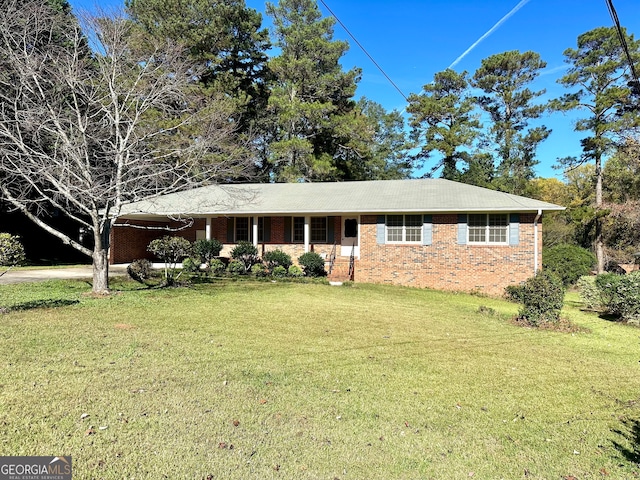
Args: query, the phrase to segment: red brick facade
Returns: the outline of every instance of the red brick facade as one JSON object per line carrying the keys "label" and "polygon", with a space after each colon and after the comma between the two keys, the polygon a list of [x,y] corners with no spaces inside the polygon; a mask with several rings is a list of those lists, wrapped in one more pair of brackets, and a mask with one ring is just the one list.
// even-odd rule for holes
{"label": "red brick facade", "polygon": [[[457,245],[458,215],[433,215],[433,236],[431,245],[378,245],[376,241],[377,216],[362,216],[360,227],[360,257],[356,264],[355,275],[355,282],[381,283],[459,291],[478,291],[492,295],[501,295],[506,286],[519,283],[534,275],[534,214],[520,214],[519,245],[490,246],[472,245]],[[541,265],[542,240],[541,221],[538,221],[538,265]]]}
{"label": "red brick facade", "polygon": [[[534,228],[535,214],[519,214],[519,237],[517,245],[461,245],[457,243],[458,216],[454,214],[433,214],[432,219],[432,241],[430,245],[399,244],[378,244],[376,239],[377,215],[364,215],[360,217],[359,234],[360,255],[355,262],[354,280],[358,282],[381,283],[459,291],[478,291],[492,295],[501,295],[506,286],[520,283],[533,275],[535,266]],[[127,263],[138,258],[154,258],[145,250],[150,241],[167,234],[166,230],[113,227],[112,234],[111,263]],[[285,242],[285,217],[271,217],[270,241],[258,243],[260,254],[278,248],[288,253],[295,261],[304,251],[304,244]],[[221,241],[225,245],[221,255],[227,256],[235,244],[227,242],[227,217],[220,217],[211,219],[211,236]],[[197,219],[193,226],[176,234],[194,242],[198,230],[202,236],[206,227],[205,219]],[[334,247],[334,242],[309,244],[311,250],[328,257]],[[327,217],[333,221],[333,236],[339,252],[341,235],[342,217]],[[541,267],[542,237],[542,221],[537,223],[537,265]],[[148,228],[168,225],[157,222],[135,222]]]}
{"label": "red brick facade", "polygon": [[[111,233],[110,264],[116,264],[129,263],[136,259],[145,259],[154,260],[154,255],[147,251],[147,247],[152,240],[168,235],[174,235],[181,236],[192,242],[196,240],[197,231],[205,229],[205,219],[196,219],[193,225],[188,228],[174,232],[167,229],[177,230],[183,226],[177,222],[143,221],[128,221],[127,223],[136,226],[113,226]],[[123,222],[116,225],[123,225]]]}

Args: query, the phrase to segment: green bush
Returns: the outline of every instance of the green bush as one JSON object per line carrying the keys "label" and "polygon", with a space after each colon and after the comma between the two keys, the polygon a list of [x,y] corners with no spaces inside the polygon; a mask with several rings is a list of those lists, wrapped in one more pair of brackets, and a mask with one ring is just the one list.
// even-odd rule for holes
{"label": "green bush", "polygon": [[602,308],[612,314],[617,315],[618,313],[616,310],[615,306],[618,302],[617,298],[619,285],[623,278],[623,276],[615,273],[606,273],[595,276],[595,282],[599,295],[600,304]]}
{"label": "green bush", "polygon": [[597,276],[595,282],[600,294],[601,301],[604,308],[608,313],[618,316],[623,320],[629,322],[640,322],[640,272],[633,272],[627,275],[605,274]]}
{"label": "green bush", "polygon": [[143,284],[146,280],[150,278],[152,274],[152,262],[147,259],[136,259],[129,264],[127,268],[127,272],[130,277],[135,281]]}
{"label": "green bush", "polygon": [[275,266],[272,271],[272,276],[278,278],[282,278],[287,276],[287,270],[284,266],[281,265]]}
{"label": "green bush", "polygon": [[257,277],[263,277],[267,275],[267,270],[265,266],[261,263],[256,263],[258,264],[254,264],[251,268],[251,273]]}
{"label": "green bush", "polygon": [[7,266],[12,267],[25,261],[25,255],[24,248],[18,236],[15,236],[8,233],[0,233],[0,266]]}
{"label": "green bush", "polygon": [[565,286],[574,285],[581,276],[588,275],[590,271],[596,263],[596,258],[591,252],[583,248],[574,245],[566,244],[562,244],[543,250],[543,268],[558,275]]}
{"label": "green bush", "polygon": [[552,272],[540,271],[535,276],[528,279],[523,286],[523,306],[520,310],[518,317],[533,326],[538,326],[545,323],[557,323],[560,319],[560,312],[563,306],[565,290],[562,282],[559,277]]}
{"label": "green bush", "polygon": [[229,263],[227,270],[230,274],[237,275],[243,275],[247,273],[245,266],[242,262],[237,260],[234,260]]}
{"label": "green bush", "polygon": [[258,255],[258,251],[257,247],[250,242],[244,241],[240,241],[237,245],[231,252],[231,257],[236,261],[241,263],[244,267],[244,274],[248,273],[253,265],[260,263],[260,259]]}
{"label": "green bush", "polygon": [[504,295],[506,299],[512,302],[517,303],[523,303],[524,299],[524,285],[510,285],[505,288]]}
{"label": "green bush", "polygon": [[202,263],[210,264],[213,259],[219,255],[223,247],[223,244],[215,238],[210,240],[202,239],[198,240],[194,242],[193,247],[194,254],[198,257]]}
{"label": "green bush", "polygon": [[163,261],[165,265],[164,272],[165,285],[173,285],[180,275],[176,274],[178,262],[191,255],[192,251],[192,246],[190,242],[183,237],[175,236],[165,236],[151,241],[147,249]]}
{"label": "green bush", "polygon": [[281,250],[277,249],[272,251],[265,252],[263,256],[263,260],[266,264],[269,270],[273,270],[276,266],[282,266],[287,270],[292,264],[292,260],[290,255]]}
{"label": "green bush", "polygon": [[298,258],[298,262],[302,268],[305,276],[314,277],[326,276],[325,265],[324,259],[318,254],[314,252],[307,252],[302,255]]}
{"label": "green bush", "polygon": [[592,310],[602,308],[602,305],[599,290],[595,283],[596,277],[594,276],[581,276],[576,284],[581,298],[584,304],[585,308]]}
{"label": "green bush", "polygon": [[292,265],[288,267],[288,272],[287,272],[290,277],[298,278],[303,276],[303,272],[301,268],[296,265]]}
{"label": "green bush", "polygon": [[201,263],[200,258],[187,257],[183,260],[182,264],[183,270],[189,273],[195,274],[199,274],[201,271],[200,267]]}
{"label": "green bush", "polygon": [[209,268],[210,272],[214,275],[220,275],[225,272],[225,271],[227,267],[223,261],[219,259],[212,259],[209,263]]}

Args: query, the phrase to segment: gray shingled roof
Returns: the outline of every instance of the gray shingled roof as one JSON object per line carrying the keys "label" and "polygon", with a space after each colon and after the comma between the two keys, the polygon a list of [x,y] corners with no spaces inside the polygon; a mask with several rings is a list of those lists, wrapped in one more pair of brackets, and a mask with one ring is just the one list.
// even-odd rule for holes
{"label": "gray shingled roof", "polygon": [[564,207],[532,199],[442,179],[414,179],[408,180],[367,181],[357,182],[249,184],[237,185],[215,185],[167,195],[124,205],[120,216],[140,218],[153,216],[182,215],[195,216],[218,215],[236,216],[243,215],[315,214],[366,213],[420,212],[439,213],[504,211],[505,212],[529,212],[560,210]]}

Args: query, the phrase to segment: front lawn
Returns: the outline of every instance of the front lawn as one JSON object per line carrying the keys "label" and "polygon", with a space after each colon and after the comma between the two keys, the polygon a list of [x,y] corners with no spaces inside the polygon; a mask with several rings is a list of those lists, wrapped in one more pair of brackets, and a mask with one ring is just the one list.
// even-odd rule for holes
{"label": "front lawn", "polygon": [[0,286],[0,306],[10,311],[0,315],[0,455],[72,455],[75,479],[438,479],[595,479],[622,479],[640,477],[640,371],[640,329],[612,323],[569,306],[564,313],[585,330],[576,334],[541,331],[514,326],[508,319],[517,312],[517,305],[489,298],[398,287],[363,285],[338,287],[316,284],[227,281],[178,289],[142,289],[134,284],[115,279],[113,285],[123,291],[104,298],[93,298],[86,282],[72,281]]}

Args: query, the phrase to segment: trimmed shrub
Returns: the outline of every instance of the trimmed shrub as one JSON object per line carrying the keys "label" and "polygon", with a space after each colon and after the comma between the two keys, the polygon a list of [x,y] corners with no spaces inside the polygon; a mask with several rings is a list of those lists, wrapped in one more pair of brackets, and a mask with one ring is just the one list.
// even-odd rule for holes
{"label": "trimmed shrub", "polygon": [[307,252],[302,255],[298,258],[298,262],[302,268],[305,276],[314,277],[326,276],[325,265],[324,259],[318,254],[314,252]]}
{"label": "trimmed shrub", "polygon": [[241,263],[244,267],[244,274],[248,273],[253,265],[260,263],[260,259],[258,255],[258,251],[257,247],[250,242],[246,241],[241,241],[231,252],[231,257],[236,261]]}
{"label": "trimmed shrub", "polygon": [[275,266],[272,271],[272,276],[278,278],[283,278],[287,276],[287,270],[284,266],[281,265]]}
{"label": "trimmed shrub", "polygon": [[619,314],[615,306],[618,302],[617,298],[619,285],[623,278],[623,276],[615,273],[606,273],[595,276],[595,284],[598,290],[600,303],[603,309],[612,314],[617,315]]}
{"label": "trimmed shrub", "polygon": [[574,245],[566,244],[561,244],[543,250],[543,267],[548,271],[554,272],[561,280],[565,286],[574,285],[581,276],[588,275],[590,271],[596,263],[596,258],[591,252],[583,248]]}
{"label": "trimmed shrub", "polygon": [[599,290],[595,283],[596,277],[594,276],[583,276],[578,279],[577,286],[580,296],[584,304],[585,308],[592,310],[602,308],[602,305]]}
{"label": "trimmed shrub", "polygon": [[243,275],[247,273],[247,270],[245,269],[245,265],[241,262],[237,260],[234,260],[229,263],[227,270],[230,274],[235,275]]}
{"label": "trimmed shrub", "polygon": [[165,236],[151,241],[147,249],[163,261],[165,265],[164,271],[165,285],[173,285],[180,275],[176,274],[178,262],[191,255],[192,251],[192,246],[190,242],[183,237],[175,236]]}
{"label": "trimmed shrub", "polygon": [[599,290],[602,304],[608,313],[618,316],[623,320],[627,322],[640,322],[640,272],[633,272],[627,275],[622,276],[615,274],[603,274],[598,276],[595,283]]}
{"label": "trimmed shrub", "polygon": [[268,272],[267,271],[266,267],[261,263],[256,263],[258,264],[254,264],[251,268],[251,273],[257,277],[262,277],[266,276]]}
{"label": "trimmed shrub", "polygon": [[266,264],[269,270],[273,270],[276,266],[281,266],[287,269],[293,264],[292,260],[290,255],[281,250],[277,249],[272,251],[265,252],[263,256],[263,260]]}
{"label": "trimmed shrub", "polygon": [[187,257],[183,260],[182,264],[183,270],[189,273],[195,274],[199,274],[201,271],[200,267],[201,263],[200,258]]}
{"label": "trimmed shrub", "polygon": [[225,271],[227,267],[223,261],[219,259],[212,259],[209,263],[209,268],[210,272],[214,275],[220,275],[225,272]]}
{"label": "trimmed shrub", "polygon": [[193,250],[195,255],[199,258],[202,263],[210,264],[213,259],[219,255],[224,245],[221,242],[214,238],[215,239],[205,240],[207,239],[196,240],[193,245]]}
{"label": "trimmed shrub", "polygon": [[12,267],[25,261],[25,253],[24,248],[18,236],[15,236],[8,233],[0,233],[0,266],[7,266]]}
{"label": "trimmed shrub", "polygon": [[560,319],[560,312],[563,306],[565,290],[562,282],[559,277],[552,272],[540,271],[535,276],[528,279],[523,286],[523,306],[520,310],[518,317],[533,326],[538,326],[544,323],[557,323]]}
{"label": "trimmed shrub", "polygon": [[302,269],[296,265],[292,265],[288,268],[288,272],[287,272],[290,277],[298,278],[303,276],[304,275]]}
{"label": "trimmed shrub", "polygon": [[129,264],[127,268],[127,272],[130,278],[140,283],[143,283],[151,277],[152,273],[152,262],[147,259],[136,259]]}
{"label": "trimmed shrub", "polygon": [[524,285],[510,285],[505,288],[504,295],[506,299],[512,302],[517,303],[524,303]]}

